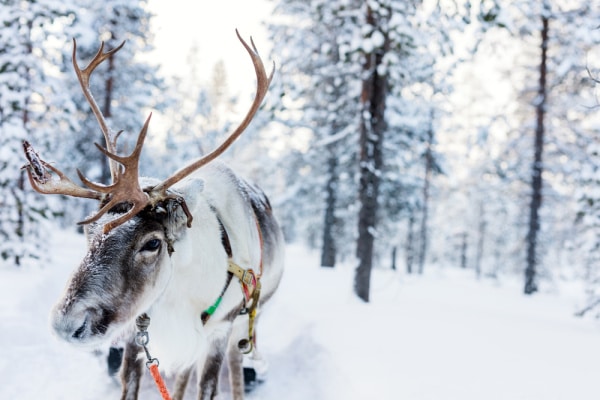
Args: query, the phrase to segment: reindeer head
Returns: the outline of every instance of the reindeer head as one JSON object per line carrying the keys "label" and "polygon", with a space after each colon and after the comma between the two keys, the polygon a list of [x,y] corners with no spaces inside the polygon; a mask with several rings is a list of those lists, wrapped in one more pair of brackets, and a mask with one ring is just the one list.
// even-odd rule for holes
{"label": "reindeer head", "polygon": [[110,221],[127,213],[127,207],[116,206],[96,221],[86,226],[86,234],[88,242],[88,252],[71,277],[64,293],[52,311],[52,326],[57,335],[70,343],[93,344],[127,327],[136,316],[146,311],[165,289],[173,272],[169,255],[174,237],[182,234],[186,227],[185,213],[178,212],[176,204],[165,204],[165,212],[146,208],[122,224],[104,234],[104,228]]}
{"label": "reindeer head", "polygon": [[[270,84],[275,68],[268,76],[252,40],[250,47],[235,30],[237,35],[253,61],[257,79],[257,92],[251,107],[240,124],[218,148],[176,172],[164,181],[140,179],[138,169],[140,156],[150,120],[149,116],[139,134],[135,148],[129,156],[116,155],[118,134],[111,132],[89,89],[89,79],[95,68],[118,51],[125,44],[104,53],[104,43],[86,68],[80,70],[76,58],[76,42],[73,48],[73,64],[82,89],[104,135],[106,147],[95,145],[109,159],[112,181],[108,186],[91,182],[78,170],[78,174],[85,187],[76,184],[58,169],[41,159],[29,143],[24,142],[25,155],[29,162],[26,167],[32,188],[43,194],[59,194],[100,200],[100,207],[98,213],[79,223],[86,225],[88,252],[69,281],[64,295],[55,306],[52,317],[53,328],[59,336],[72,343],[95,343],[130,325],[137,316],[146,311],[165,289],[173,272],[169,261],[174,242],[191,226],[192,218],[185,199],[196,194],[178,192],[170,188],[223,153],[243,132],[260,106]],[[197,191],[202,190],[198,184],[190,186]]]}

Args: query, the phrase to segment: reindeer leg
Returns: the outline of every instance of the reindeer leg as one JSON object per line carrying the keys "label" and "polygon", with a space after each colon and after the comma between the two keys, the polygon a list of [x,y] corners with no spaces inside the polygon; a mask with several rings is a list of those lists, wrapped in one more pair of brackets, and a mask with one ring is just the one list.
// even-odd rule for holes
{"label": "reindeer leg", "polygon": [[183,400],[184,396],[191,373],[193,368],[190,368],[177,375],[175,383],[175,389],[174,393],[172,397],[173,400]]}
{"label": "reindeer leg", "polygon": [[204,364],[203,370],[201,376],[199,386],[200,388],[198,400],[211,400],[215,398],[218,392],[219,376],[224,357],[228,335],[222,338],[215,339]]}
{"label": "reindeer leg", "polygon": [[140,385],[140,381],[143,371],[143,360],[138,357],[141,348],[132,340],[126,344],[124,352],[123,363],[121,372],[122,390],[122,395],[121,400],[137,400]]}
{"label": "reindeer leg", "polygon": [[245,387],[243,373],[243,355],[238,348],[236,343],[230,343],[228,351],[228,359],[229,377],[233,400],[243,400]]}

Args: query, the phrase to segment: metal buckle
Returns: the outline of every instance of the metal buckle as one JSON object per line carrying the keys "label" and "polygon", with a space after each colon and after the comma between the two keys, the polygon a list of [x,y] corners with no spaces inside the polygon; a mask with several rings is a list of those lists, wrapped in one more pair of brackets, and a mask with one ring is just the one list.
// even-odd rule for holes
{"label": "metal buckle", "polygon": [[256,279],[254,273],[252,269],[247,269],[249,270],[245,270],[243,274],[241,279],[242,283],[253,288],[255,285]]}

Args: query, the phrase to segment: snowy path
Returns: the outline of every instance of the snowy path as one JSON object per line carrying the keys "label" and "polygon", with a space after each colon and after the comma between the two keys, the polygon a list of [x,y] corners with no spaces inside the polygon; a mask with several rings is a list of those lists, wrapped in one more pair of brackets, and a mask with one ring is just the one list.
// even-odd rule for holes
{"label": "snowy path", "polygon": [[[267,307],[259,327],[260,346],[271,364],[269,380],[251,395],[249,399],[324,400],[352,399],[461,400],[596,400],[600,398],[600,327],[597,323],[572,317],[574,307],[566,296],[542,294],[529,298],[521,296],[518,287],[495,287],[488,282],[479,283],[460,271],[447,270],[416,278],[389,271],[374,271],[372,304],[364,305],[352,295],[352,268],[322,269],[316,267],[317,257],[294,245],[288,248],[288,264],[281,290]],[[55,238],[58,246],[53,258],[64,260],[37,270],[19,271],[0,269],[0,399],[36,400],[41,399],[119,399],[118,382],[106,376],[103,360],[91,353],[71,348],[54,339],[48,329],[48,311],[60,292],[69,272],[77,263],[84,245],[82,238],[63,233]],[[147,378],[141,399],[160,399]]]}

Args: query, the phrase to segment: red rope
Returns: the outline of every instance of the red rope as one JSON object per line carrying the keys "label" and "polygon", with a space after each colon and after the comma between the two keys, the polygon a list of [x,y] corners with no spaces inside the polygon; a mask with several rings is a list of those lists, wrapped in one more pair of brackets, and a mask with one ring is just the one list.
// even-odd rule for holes
{"label": "red rope", "polygon": [[155,381],[156,385],[162,396],[163,400],[171,400],[171,398],[169,394],[166,386],[162,378],[158,369],[158,365],[153,363],[148,367]]}

